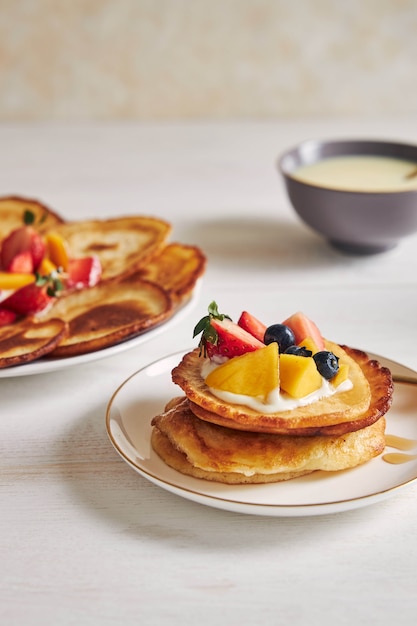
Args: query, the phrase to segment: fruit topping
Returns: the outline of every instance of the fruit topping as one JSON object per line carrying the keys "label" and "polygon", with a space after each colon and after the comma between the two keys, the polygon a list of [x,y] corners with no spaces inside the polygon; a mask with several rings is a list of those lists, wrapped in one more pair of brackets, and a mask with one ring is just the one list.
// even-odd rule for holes
{"label": "fruit topping", "polygon": [[30,250],[26,250],[15,255],[12,259],[7,268],[7,271],[11,273],[25,273],[29,274],[34,272],[34,268],[33,258]]}
{"label": "fruit topping", "polygon": [[46,308],[61,289],[62,285],[59,280],[51,277],[45,277],[37,276],[36,281],[26,285],[15,291],[1,303],[2,308],[9,310],[19,315],[32,315],[38,313]]}
{"label": "fruit topping", "polygon": [[339,368],[337,373],[331,380],[332,383],[334,387],[337,387],[348,379],[349,375],[349,365],[346,363],[340,363],[339,361]]}
{"label": "fruit topping", "polygon": [[0,289],[7,290],[13,290],[18,289],[28,284],[35,282],[36,278],[34,274],[30,273],[17,273],[1,272],[0,270]]}
{"label": "fruit topping", "polygon": [[298,400],[322,388],[324,380],[331,381],[333,386],[337,387],[349,377],[349,366],[344,363],[339,364],[339,359],[334,353],[324,349],[325,342],[317,326],[302,313],[296,313],[285,322],[266,326],[246,311],[242,312],[236,325],[228,315],[220,314],[216,303],[212,302],[208,308],[208,315],[202,318],[194,329],[194,337],[202,332],[199,344],[201,354],[220,364],[206,377],[205,382],[213,389],[231,392],[239,395],[263,398],[264,403],[271,389],[277,389]]}
{"label": "fruit topping", "polygon": [[302,398],[320,389],[322,382],[322,378],[318,370],[312,357],[307,357],[290,354],[281,354],[279,358],[280,378],[280,388],[294,398]]}
{"label": "fruit topping", "polygon": [[68,269],[69,253],[67,245],[63,238],[58,234],[54,232],[49,232],[46,236],[47,255],[50,261],[57,267],[61,267],[65,271]]}
{"label": "fruit topping", "polygon": [[299,345],[307,338],[311,338],[317,346],[318,350],[322,350],[325,348],[324,341],[320,331],[315,323],[304,314],[300,312],[297,312],[285,320],[282,324],[289,326],[293,332],[295,337],[295,343]]}
{"label": "fruit topping", "polygon": [[3,308],[0,305],[0,327],[3,326],[13,323],[16,319],[17,318],[17,314],[10,310]]}
{"label": "fruit topping", "polygon": [[262,348],[258,350],[251,352],[232,358],[220,365],[207,376],[205,381],[208,386],[218,390],[227,391],[236,394],[248,395],[252,397],[259,397],[265,400],[270,392],[279,387],[279,365],[277,345],[273,343],[268,346]]}
{"label": "fruit topping", "polygon": [[92,256],[73,259],[68,260],[66,287],[80,289],[94,286],[100,281],[102,270],[101,264],[99,258],[93,254]]}
{"label": "fruit topping", "polygon": [[316,353],[313,356],[314,361],[319,372],[325,379],[330,380],[336,375],[339,369],[339,359],[333,353],[329,351],[324,350]]}
{"label": "fruit topping", "polygon": [[44,257],[38,269],[38,273],[43,276],[46,276],[58,270],[58,268],[49,258],[45,257]]}
{"label": "fruit topping", "polygon": [[306,357],[311,357],[313,353],[311,350],[307,349],[304,345],[300,346],[299,346],[294,345],[290,346],[286,349],[285,354],[291,354]]}
{"label": "fruit topping", "polygon": [[299,346],[304,348],[309,351],[313,354],[319,351],[319,349],[312,338],[310,337],[306,337],[299,345],[298,343]]}
{"label": "fruit topping", "polygon": [[200,352],[204,357],[225,356],[230,358],[236,356],[262,348],[264,344],[231,320],[230,317],[224,314],[220,314],[216,303],[212,302],[208,308],[209,314],[201,319],[195,327],[193,335],[194,337],[201,333],[202,334],[199,344]]}
{"label": "fruit topping", "polygon": [[279,347],[279,351],[282,353],[286,351],[289,347],[294,345],[296,343],[294,334],[290,327],[284,324],[273,324],[266,329],[264,337],[264,343],[267,345],[273,342],[277,343]]}
{"label": "fruit topping", "polygon": [[0,253],[0,262],[3,270],[13,272],[31,272],[36,271],[45,254],[46,246],[44,241],[41,236],[32,225],[34,220],[33,212],[25,211],[24,216],[24,225],[15,229],[3,240]]}
{"label": "fruit topping", "polygon": [[238,320],[237,324],[242,328],[258,339],[259,341],[264,342],[265,331],[267,330],[267,326],[253,316],[253,315],[246,311],[243,311],[240,316]]}

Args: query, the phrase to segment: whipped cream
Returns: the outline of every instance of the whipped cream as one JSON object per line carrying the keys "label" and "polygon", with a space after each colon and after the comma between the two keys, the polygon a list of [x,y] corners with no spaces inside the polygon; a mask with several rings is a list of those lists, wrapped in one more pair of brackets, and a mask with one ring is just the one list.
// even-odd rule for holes
{"label": "whipped cream", "polygon": [[[258,398],[242,394],[237,394],[209,387],[210,392],[215,396],[225,402],[232,404],[241,404],[264,414],[287,411],[311,404],[319,400],[333,395],[340,392],[350,390],[353,386],[352,382],[348,379],[336,387],[327,380],[322,377],[322,384],[320,388],[312,393],[300,398],[294,398],[283,392],[278,387],[270,392],[265,400]],[[221,364],[221,361],[210,361],[208,358],[204,363],[201,370],[201,374],[204,379]],[[228,359],[223,359],[223,362]]]}

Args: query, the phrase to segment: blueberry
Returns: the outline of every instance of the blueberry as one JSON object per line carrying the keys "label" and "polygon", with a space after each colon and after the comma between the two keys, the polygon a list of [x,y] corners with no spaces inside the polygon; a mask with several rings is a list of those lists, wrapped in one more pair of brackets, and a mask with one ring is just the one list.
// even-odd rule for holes
{"label": "blueberry", "polygon": [[289,347],[295,344],[295,337],[293,331],[287,326],[283,324],[275,324],[268,327],[265,332],[264,339],[264,343],[267,345],[274,342],[278,343],[279,349],[281,353],[285,352]]}
{"label": "blueberry", "polygon": [[303,346],[302,346],[293,345],[288,347],[285,351],[286,354],[292,354],[297,356],[310,357],[312,356],[312,351]]}
{"label": "blueberry", "polygon": [[339,369],[339,358],[333,353],[329,351],[319,351],[313,355],[316,365],[318,371],[325,379],[329,380],[333,378],[337,373]]}

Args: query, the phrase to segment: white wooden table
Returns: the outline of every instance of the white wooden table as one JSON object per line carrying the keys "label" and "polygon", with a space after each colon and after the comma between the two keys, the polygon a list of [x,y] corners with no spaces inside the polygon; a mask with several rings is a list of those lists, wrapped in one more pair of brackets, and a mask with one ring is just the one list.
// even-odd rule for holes
{"label": "white wooden table", "polygon": [[281,151],[310,137],[373,137],[417,142],[417,119],[371,119],[363,120],[306,120],[256,123],[148,124],[4,125],[0,127],[0,195],[17,194],[40,199],[69,219],[144,213],[167,218],[174,226],[172,239],[201,245],[208,257],[208,266],[196,307],[170,334],[163,334],[141,346],[112,357],[44,375],[0,379],[0,623],[9,626],[111,625],[274,624],[415,624],[417,609],[417,484],[410,485],[382,502],[356,510],[315,517],[261,517],[224,511],[191,502],[155,486],[129,468],[111,447],[105,428],[105,410],[111,395],[121,382],[147,363],[193,344],[192,328],[212,299],[235,318],[244,307],[271,324],[300,309],[316,321],[328,338],[383,355],[417,370],[417,236],[412,236],[387,254],[364,258],[343,256],[326,245],[296,219],[274,165]]}

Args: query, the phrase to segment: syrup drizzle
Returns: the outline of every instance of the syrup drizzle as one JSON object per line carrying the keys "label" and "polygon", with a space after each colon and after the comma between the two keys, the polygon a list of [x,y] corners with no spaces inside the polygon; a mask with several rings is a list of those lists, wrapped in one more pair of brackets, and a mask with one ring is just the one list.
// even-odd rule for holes
{"label": "syrup drizzle", "polygon": [[[416,447],[417,447],[417,440],[410,439],[388,434],[386,437],[386,446],[392,447],[402,451],[409,451]],[[417,454],[412,455],[410,454],[405,454],[402,452],[386,453],[382,457],[383,460],[391,464],[400,464],[412,461],[417,459]]]}

